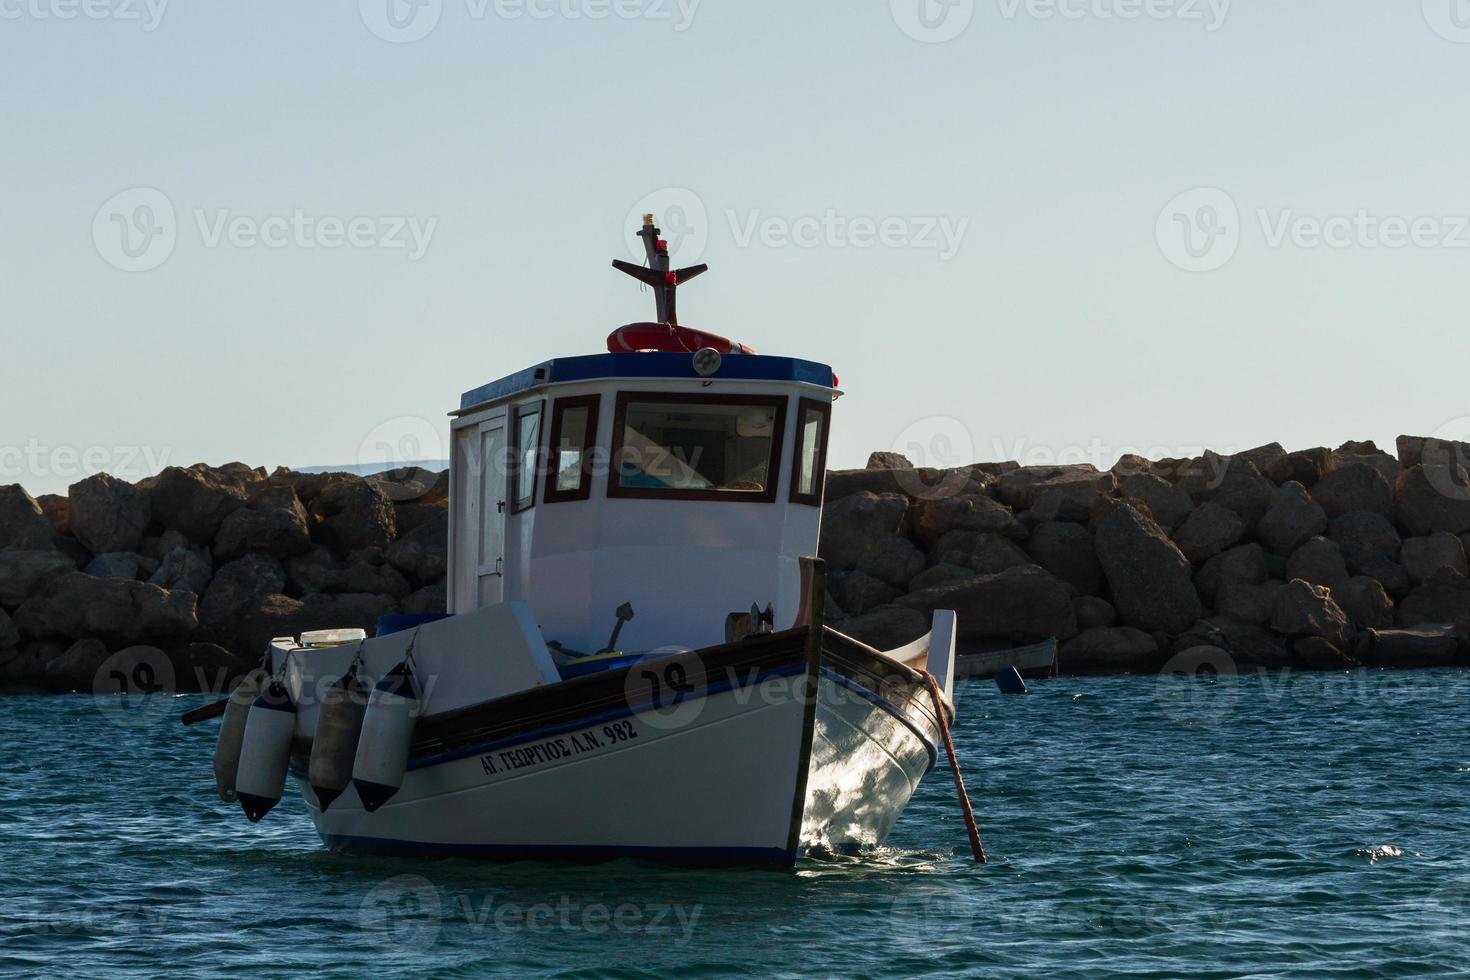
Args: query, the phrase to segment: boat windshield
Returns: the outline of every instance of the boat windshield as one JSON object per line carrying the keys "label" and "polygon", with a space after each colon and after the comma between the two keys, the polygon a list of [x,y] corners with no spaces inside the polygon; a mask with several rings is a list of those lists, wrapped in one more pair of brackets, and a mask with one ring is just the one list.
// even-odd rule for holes
{"label": "boat windshield", "polygon": [[679,497],[699,499],[774,499],[779,470],[779,448],[785,404],[783,399],[738,396],[634,395],[626,393],[619,398],[610,494],[614,496]]}

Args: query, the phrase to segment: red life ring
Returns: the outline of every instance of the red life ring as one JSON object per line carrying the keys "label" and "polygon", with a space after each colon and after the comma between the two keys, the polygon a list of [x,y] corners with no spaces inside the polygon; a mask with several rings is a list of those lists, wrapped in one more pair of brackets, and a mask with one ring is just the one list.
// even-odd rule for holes
{"label": "red life ring", "polygon": [[610,353],[649,351],[693,353],[704,348],[711,348],[722,354],[756,354],[754,349],[720,336],[668,323],[641,322],[627,325],[608,335],[607,346]]}

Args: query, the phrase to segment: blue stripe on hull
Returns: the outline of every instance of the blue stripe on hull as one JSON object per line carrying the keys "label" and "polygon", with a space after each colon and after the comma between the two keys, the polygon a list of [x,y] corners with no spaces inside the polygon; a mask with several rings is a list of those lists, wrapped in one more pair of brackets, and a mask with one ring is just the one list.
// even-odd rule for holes
{"label": "blue stripe on hull", "polygon": [[597,863],[621,859],[647,860],[679,865],[789,869],[795,865],[795,854],[779,848],[734,847],[656,847],[581,845],[536,845],[442,844],[339,835],[323,835],[326,846],[335,851],[369,856],[462,858],[502,862],[533,861],[560,861],[580,863]]}

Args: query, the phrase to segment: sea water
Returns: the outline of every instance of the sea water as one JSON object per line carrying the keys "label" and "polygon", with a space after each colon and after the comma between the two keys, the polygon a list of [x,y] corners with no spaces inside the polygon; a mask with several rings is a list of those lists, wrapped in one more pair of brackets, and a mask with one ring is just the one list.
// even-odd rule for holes
{"label": "sea water", "polygon": [[[973,863],[947,764],[932,770],[884,849],[861,857],[805,858],[794,872],[687,871],[623,861],[596,866],[371,860],[325,853],[295,791],[258,826],[214,797],[210,764],[216,722],[184,729],[177,716],[205,698],[173,698],[146,705],[80,696],[0,698],[0,972],[46,976],[430,976],[959,976],[1074,977],[1449,976],[1470,974],[1470,671],[1250,675],[1207,679],[1128,677],[1035,681],[1028,696],[1002,696],[990,683],[962,683],[955,742],[991,861]],[[616,813],[618,799],[591,796],[577,804],[588,822]]]}

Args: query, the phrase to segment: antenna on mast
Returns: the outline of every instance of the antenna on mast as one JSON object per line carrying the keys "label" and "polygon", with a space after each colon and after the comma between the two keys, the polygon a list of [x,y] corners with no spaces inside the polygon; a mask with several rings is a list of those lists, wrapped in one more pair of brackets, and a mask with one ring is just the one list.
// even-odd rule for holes
{"label": "antenna on mast", "polygon": [[709,266],[702,264],[678,270],[671,270],[668,242],[660,237],[661,231],[654,223],[654,215],[645,213],[643,225],[637,235],[644,240],[647,256],[647,266],[639,266],[620,260],[613,260],[613,267],[651,287],[655,293],[658,322],[677,325],[676,293],[678,286],[707,271]]}

